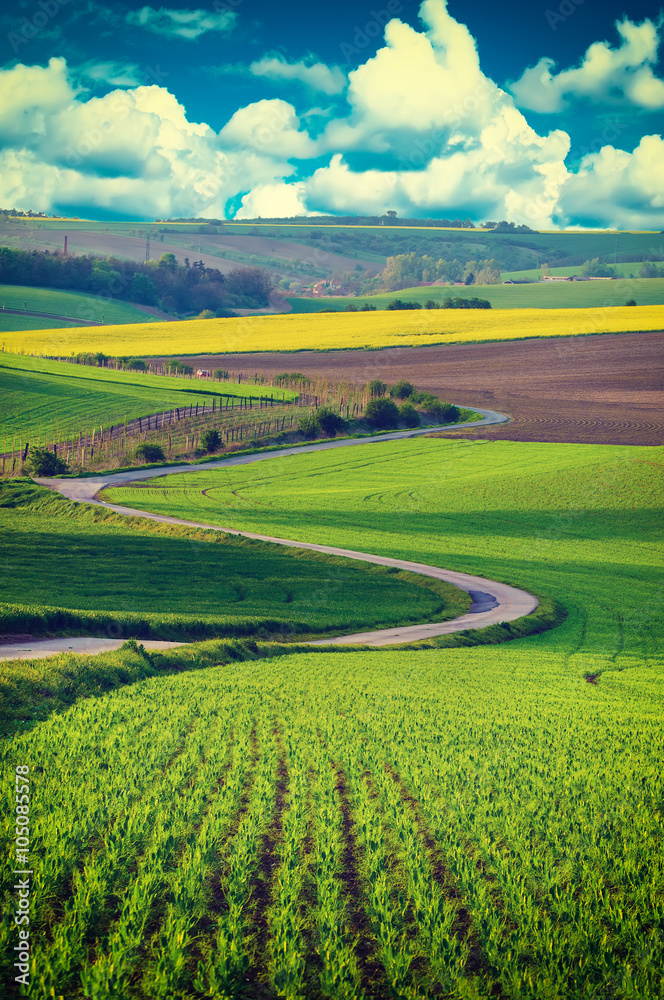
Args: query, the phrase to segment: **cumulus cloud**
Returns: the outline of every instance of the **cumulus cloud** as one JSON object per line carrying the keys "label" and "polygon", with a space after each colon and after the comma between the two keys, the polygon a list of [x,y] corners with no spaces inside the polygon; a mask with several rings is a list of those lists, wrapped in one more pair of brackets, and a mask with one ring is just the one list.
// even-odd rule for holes
{"label": "cumulus cloud", "polygon": [[533,67],[528,68],[517,82],[511,85],[510,89],[519,107],[543,113],[555,113],[565,110],[574,99],[591,99],[611,103],[621,103],[652,111],[664,107],[664,81],[654,75],[652,67],[656,62],[659,39],[657,28],[648,18],[640,26],[627,19],[616,23],[616,28],[622,39],[620,46],[614,49],[605,41],[592,44],[577,67],[553,73],[554,61],[544,57]]}
{"label": "cumulus cloud", "polygon": [[234,26],[237,16],[235,12],[226,10],[214,13],[200,9],[192,10],[179,10],[164,8],[156,9],[146,5],[137,11],[130,11],[127,15],[127,24],[144,28],[156,34],[172,38],[181,38],[187,40],[194,40],[209,32],[229,32]]}
{"label": "cumulus cloud", "polygon": [[315,156],[318,148],[306,131],[300,130],[300,120],[291,104],[279,99],[256,101],[237,111],[219,134],[220,143],[225,147],[238,149],[246,148],[264,154],[305,159]]}
{"label": "cumulus cloud", "polygon": [[[381,215],[389,208],[409,216],[435,215],[506,218],[538,228],[566,225],[663,227],[664,166],[661,137],[648,136],[632,154],[607,145],[584,159],[574,174],[565,166],[571,140],[565,131],[556,129],[543,136],[533,129],[511,95],[482,73],[474,40],[466,27],[450,16],[445,0],[424,0],[420,9],[424,30],[418,31],[396,18],[385,24],[385,42],[348,76],[346,116],[330,120],[321,133],[321,108],[298,109],[284,99],[260,100],[239,109],[218,133],[203,122],[190,121],[185,108],[164,86],[112,83],[133,68],[113,63],[83,67],[73,76],[63,59],[52,59],[46,67],[17,66],[0,74],[0,203],[41,210],[87,205],[138,217],[172,215],[226,217],[241,203],[237,218],[346,213]],[[653,107],[659,99],[650,68],[656,51],[656,34],[624,21],[622,48],[612,51],[604,44],[578,68],[589,96],[616,87],[616,53],[622,53],[624,92]],[[320,93],[340,83],[333,67],[288,63],[275,56],[272,65],[260,60],[263,75],[306,83]],[[83,68],[89,79],[105,79],[116,88],[102,97],[92,97],[77,82]],[[563,84],[555,100],[569,92]]]}
{"label": "cumulus cloud", "polygon": [[346,77],[339,67],[329,67],[323,63],[317,62],[308,64],[302,61],[293,63],[288,62],[280,56],[265,56],[260,60],[253,62],[250,66],[250,71],[253,75],[263,77],[275,81],[293,82],[298,81],[313,90],[329,95],[334,95],[342,92],[346,85]]}
{"label": "cumulus cloud", "polygon": [[570,175],[561,190],[558,207],[559,221],[564,225],[596,225],[598,219],[606,228],[627,229],[664,229],[664,142],[659,135],[644,136],[632,153],[606,146],[598,152],[584,157],[576,173]]}
{"label": "cumulus cloud", "polygon": [[235,215],[236,219],[277,218],[284,218],[314,214],[307,211],[305,200],[306,191],[304,183],[276,183],[259,185],[242,198],[241,207]]}

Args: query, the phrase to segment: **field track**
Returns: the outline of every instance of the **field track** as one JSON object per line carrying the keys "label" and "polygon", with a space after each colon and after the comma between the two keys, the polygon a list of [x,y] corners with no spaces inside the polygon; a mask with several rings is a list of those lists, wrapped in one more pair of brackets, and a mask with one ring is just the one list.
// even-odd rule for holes
{"label": "field track", "polygon": [[[406,378],[416,386],[469,407],[491,407],[511,415],[511,423],[481,430],[481,436],[522,441],[649,445],[664,445],[664,333],[636,333],[477,344],[385,349],[380,351],[342,351],[325,354],[312,352],[224,355],[224,364],[231,369],[261,371],[268,375],[290,370],[360,385],[376,377],[390,383]],[[476,437],[477,430],[469,428],[449,434]],[[194,363],[209,367],[215,359],[198,356]]]}
{"label": "field track", "polygon": [[[100,491],[109,486],[185,472],[201,472],[201,466],[178,466],[165,473],[163,469],[131,471],[103,477],[69,480],[38,478],[39,483],[75,501],[99,504],[122,515],[144,517],[164,523],[200,527],[293,547],[356,559],[360,561],[395,567],[446,581],[469,593],[473,600],[470,612],[452,621],[425,624],[363,633],[317,641],[311,644],[359,644],[377,646],[416,641],[441,635],[518,619],[534,611],[539,603],[534,596],[526,592],[495,581],[405,560],[399,560],[331,546],[305,543],[249,532],[245,532],[158,515],[143,511],[104,503],[97,498]],[[418,432],[407,431],[378,437],[331,442],[323,444],[246,456],[209,463],[208,468],[220,468],[306,452],[417,436]],[[482,426],[505,422],[505,415],[484,410]],[[68,649],[71,640],[63,639],[60,649],[56,640],[49,640],[49,654]],[[0,659],[10,659],[13,650],[0,648]],[[39,650],[39,645],[36,641],[30,647]]]}

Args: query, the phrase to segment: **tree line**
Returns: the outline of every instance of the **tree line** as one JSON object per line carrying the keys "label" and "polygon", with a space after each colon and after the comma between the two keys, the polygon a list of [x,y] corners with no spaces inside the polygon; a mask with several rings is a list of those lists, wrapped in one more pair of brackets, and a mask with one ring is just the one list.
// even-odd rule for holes
{"label": "tree line", "polygon": [[225,275],[215,268],[206,267],[201,260],[191,263],[187,257],[181,266],[172,253],[162,254],[159,260],[142,263],[111,257],[88,255],[75,256],[46,251],[29,251],[0,246],[0,283],[72,290],[154,306],[172,314],[195,314],[208,309],[214,316],[230,316],[234,308],[260,308],[268,304],[273,282],[269,272],[260,267],[240,267]]}
{"label": "tree line", "polygon": [[381,283],[384,288],[391,291],[413,286],[417,284],[437,281],[454,282],[463,282],[467,285],[474,284],[497,284],[500,280],[500,269],[495,259],[473,260],[462,263],[457,259],[452,260],[440,259],[427,255],[420,255],[413,252],[388,257],[385,267],[381,275]]}

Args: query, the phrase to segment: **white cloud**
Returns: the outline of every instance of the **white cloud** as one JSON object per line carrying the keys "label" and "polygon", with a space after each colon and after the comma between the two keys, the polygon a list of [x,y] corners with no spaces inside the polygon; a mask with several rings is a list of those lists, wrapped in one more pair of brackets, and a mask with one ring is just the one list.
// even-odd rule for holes
{"label": "white cloud", "polygon": [[618,48],[611,48],[607,42],[596,42],[588,48],[579,66],[553,74],[554,61],[544,57],[533,67],[527,68],[521,77],[510,89],[520,107],[543,113],[562,112],[574,99],[585,98],[611,103],[622,103],[652,111],[664,107],[664,82],[653,74],[652,66],[656,63],[659,38],[656,26],[647,18],[640,26],[627,19],[615,25],[622,41]]}
{"label": "white cloud", "polygon": [[644,136],[632,153],[606,146],[599,151],[583,158],[577,173],[570,175],[561,190],[558,209],[562,224],[571,225],[577,220],[587,225],[597,222],[605,228],[628,229],[664,229],[664,142],[659,135]]}
{"label": "white cloud", "polygon": [[95,82],[108,84],[119,87],[131,87],[139,84],[141,77],[139,67],[135,64],[112,61],[99,62],[95,61],[89,61],[78,68],[77,75],[81,77]]}
{"label": "white cloud", "polygon": [[228,33],[233,27],[237,17],[236,13],[228,10],[214,13],[200,9],[192,10],[178,10],[163,8],[155,9],[149,6],[145,6],[137,11],[130,11],[127,15],[127,22],[133,26],[142,27],[156,34],[168,37],[176,37],[192,41],[209,32],[217,32]]}
{"label": "white cloud", "polygon": [[302,83],[311,89],[329,95],[334,95],[342,92],[346,85],[346,77],[339,67],[329,67],[323,63],[319,62],[308,64],[302,61],[294,63],[289,63],[280,56],[266,56],[249,66],[251,74],[272,80],[290,82],[297,81]]}
{"label": "white cloud", "polygon": [[[385,43],[349,76],[347,117],[334,119],[318,134],[327,112],[313,106],[300,112],[285,100],[261,100],[239,109],[217,135],[206,123],[192,122],[175,96],[162,86],[119,86],[103,97],[91,97],[73,82],[82,76],[112,79],[133,70],[118,63],[87,65],[72,76],[63,59],[52,59],[46,67],[17,66],[0,74],[0,203],[47,211],[53,207],[94,206],[138,217],[179,215],[225,217],[228,204],[242,203],[237,217],[308,215],[324,212],[379,214],[394,208],[402,216],[435,215],[508,219],[540,229],[564,225],[664,227],[664,160],[661,137],[648,136],[632,154],[609,146],[583,159],[576,174],[566,168],[570,137],[560,129],[541,136],[529,124],[512,97],[483,74],[471,33],[448,14],[446,0],[423,0],[421,33],[395,18],[385,26]],[[621,50],[591,47],[579,71],[588,94],[601,94],[620,77],[625,95],[654,107],[659,82],[649,73],[657,36],[625,21]],[[315,72],[319,87],[335,83],[334,68],[276,61],[275,74],[304,82],[301,71]],[[617,73],[616,52],[622,52],[622,77]],[[568,92],[557,83],[556,102]]]}
{"label": "white cloud", "polygon": [[283,157],[310,158],[316,155],[317,147],[306,131],[300,131],[300,119],[296,114],[293,105],[279,99],[257,101],[237,111],[220,132],[219,137],[222,146],[233,148],[246,148],[261,154]]}
{"label": "white cloud", "polygon": [[47,67],[18,65],[8,70],[0,70],[0,139],[6,143],[15,140],[22,144],[30,145],[46,134],[50,117],[71,103],[77,92],[68,79],[66,61],[61,58],[51,58]]}
{"label": "white cloud", "polygon": [[275,218],[285,218],[312,214],[307,211],[305,201],[305,185],[301,183],[271,183],[257,186],[249,193],[242,198],[242,208],[235,214],[236,219]]}

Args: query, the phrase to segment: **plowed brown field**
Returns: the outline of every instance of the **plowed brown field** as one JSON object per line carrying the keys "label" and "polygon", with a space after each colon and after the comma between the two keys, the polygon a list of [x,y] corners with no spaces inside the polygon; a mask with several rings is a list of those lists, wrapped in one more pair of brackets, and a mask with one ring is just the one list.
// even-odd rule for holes
{"label": "plowed brown field", "polygon": [[[273,373],[293,371],[361,384],[377,377],[391,384],[404,377],[418,387],[464,405],[491,408],[511,415],[511,424],[453,433],[514,440],[649,445],[664,445],[664,333],[639,333],[511,342],[327,353],[300,352],[291,354],[224,355],[223,366],[233,371]],[[219,367],[220,358],[195,357],[192,362],[198,367]]]}

